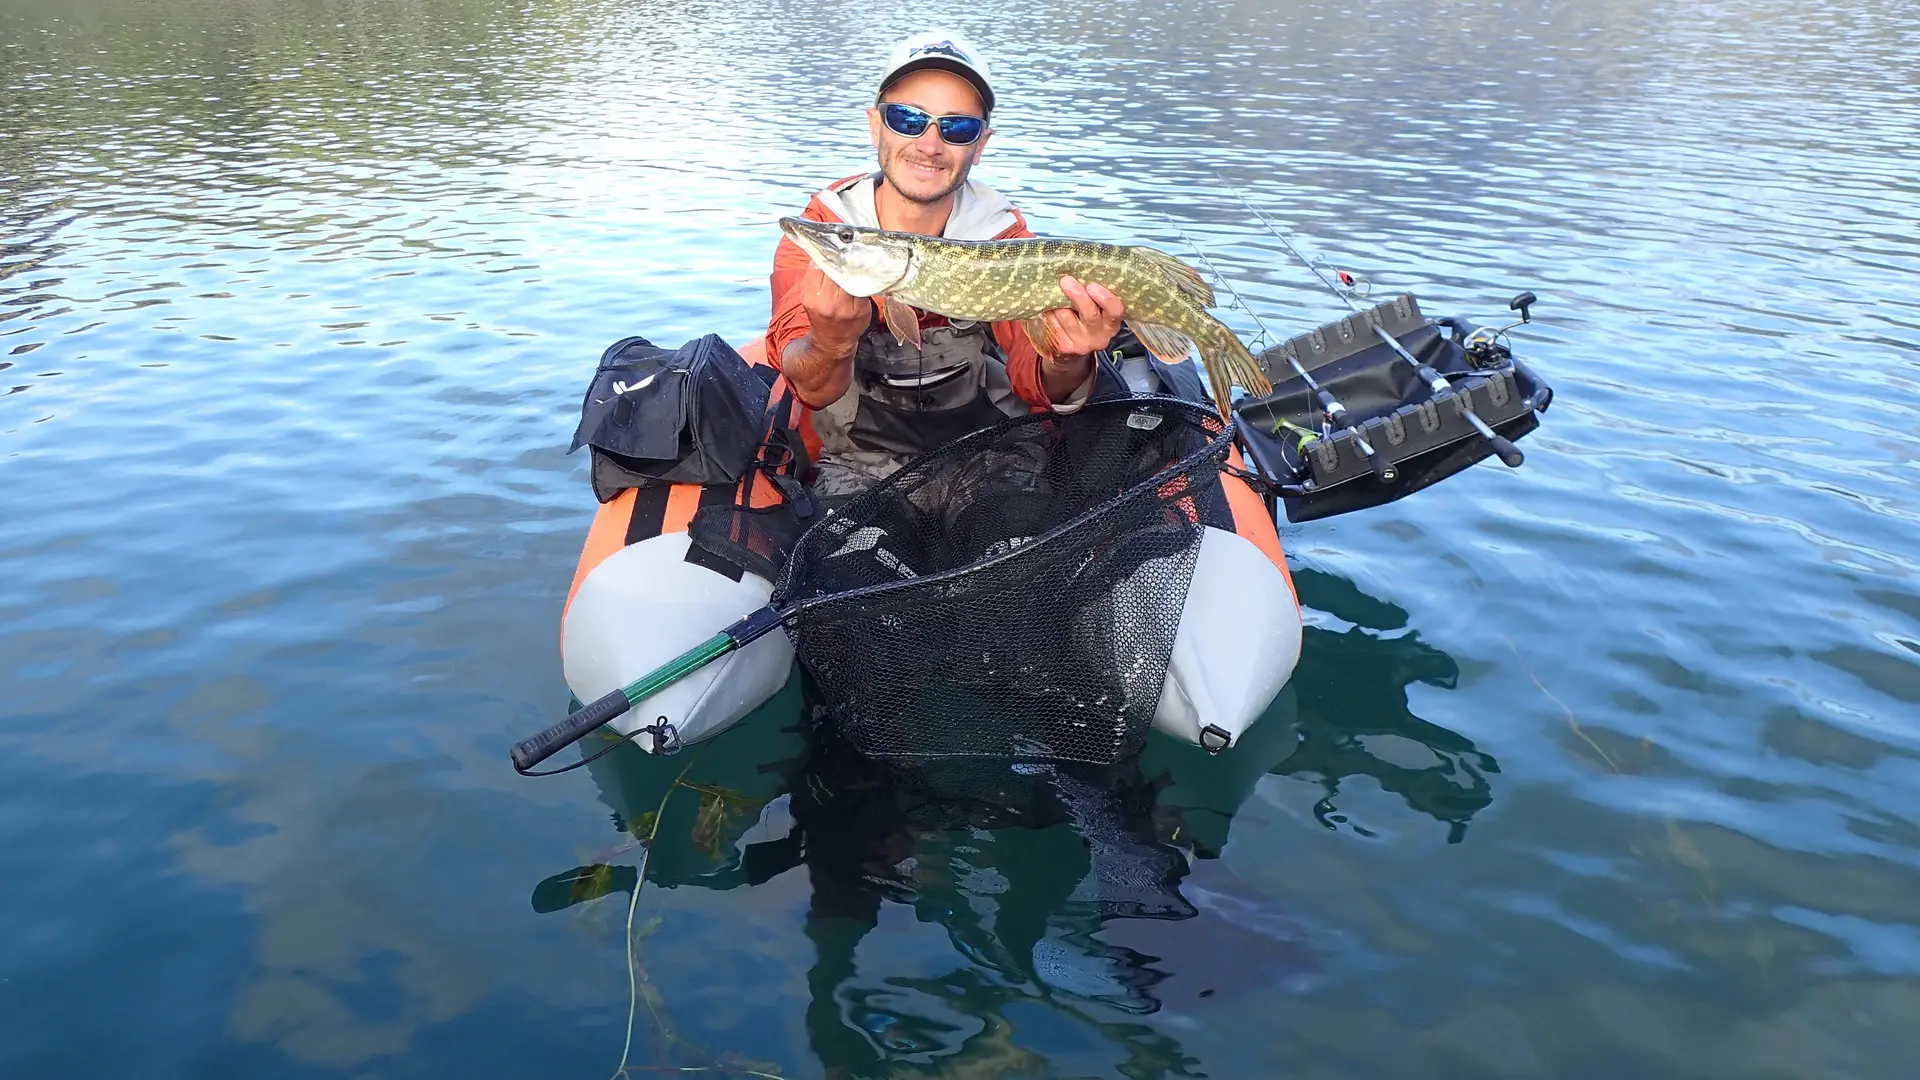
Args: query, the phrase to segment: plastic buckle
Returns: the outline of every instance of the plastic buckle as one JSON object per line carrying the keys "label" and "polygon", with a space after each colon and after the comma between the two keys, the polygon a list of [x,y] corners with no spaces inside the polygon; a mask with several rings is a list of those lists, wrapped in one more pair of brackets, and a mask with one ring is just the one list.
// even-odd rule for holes
{"label": "plastic buckle", "polygon": [[789,476],[778,474],[770,474],[769,479],[778,488],[789,503],[793,505],[796,517],[803,520],[812,517],[818,508],[809,489]]}

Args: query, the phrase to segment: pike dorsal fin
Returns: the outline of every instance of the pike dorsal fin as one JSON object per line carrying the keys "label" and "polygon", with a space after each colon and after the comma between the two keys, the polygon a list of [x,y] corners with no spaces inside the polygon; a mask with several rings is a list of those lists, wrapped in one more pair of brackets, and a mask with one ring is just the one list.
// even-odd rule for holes
{"label": "pike dorsal fin", "polygon": [[1216,304],[1213,291],[1198,270],[1174,256],[1149,247],[1134,247],[1134,252],[1161,271],[1171,286],[1184,295],[1196,300],[1204,307],[1212,307]]}

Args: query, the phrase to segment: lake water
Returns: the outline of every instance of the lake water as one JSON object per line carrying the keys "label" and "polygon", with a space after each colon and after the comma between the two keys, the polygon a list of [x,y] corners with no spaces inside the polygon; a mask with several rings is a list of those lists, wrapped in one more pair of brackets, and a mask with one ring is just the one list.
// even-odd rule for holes
{"label": "lake water", "polygon": [[[628,892],[567,875],[597,864],[630,883],[655,825],[655,855],[636,903],[634,1074],[967,1077],[1888,1077],[1908,1073],[1920,1042],[1920,416],[1920,12],[1902,3],[1635,0],[974,5],[446,0],[9,0],[0,10],[0,1010],[0,1076],[608,1076],[629,1030]],[[1490,462],[1399,504],[1282,531],[1310,624],[1299,673],[1231,767],[1168,752],[1157,804],[1195,848],[1181,891],[1195,918],[1087,923],[1068,895],[1087,856],[1071,828],[921,829],[828,814],[788,863],[742,865],[743,836],[799,811],[795,689],[695,758],[619,754],[555,780],[515,776],[505,747],[564,712],[557,620],[593,504],[582,455],[564,455],[594,360],[617,337],[750,339],[765,322],[774,219],[872,160],[860,111],[885,43],[934,18],[983,42],[1006,89],[979,178],[1009,193],[1038,231],[1202,249],[1273,334],[1297,334],[1344,312],[1237,201],[1242,194],[1318,252],[1435,312],[1494,320],[1522,289],[1541,296],[1515,347],[1558,394],[1519,471]],[[861,887],[892,864],[912,889]]]}

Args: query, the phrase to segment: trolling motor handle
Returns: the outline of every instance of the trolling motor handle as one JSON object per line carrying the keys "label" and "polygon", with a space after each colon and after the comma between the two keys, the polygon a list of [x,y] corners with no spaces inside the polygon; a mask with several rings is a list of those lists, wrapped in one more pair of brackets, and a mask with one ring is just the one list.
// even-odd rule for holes
{"label": "trolling motor handle", "polygon": [[1537,301],[1537,297],[1531,290],[1515,296],[1509,303],[1509,309],[1519,312],[1523,322],[1530,322],[1529,308]]}
{"label": "trolling motor handle", "polygon": [[1504,465],[1510,468],[1518,468],[1524,463],[1524,455],[1507,437],[1496,434],[1491,436],[1488,440],[1495,453]]}

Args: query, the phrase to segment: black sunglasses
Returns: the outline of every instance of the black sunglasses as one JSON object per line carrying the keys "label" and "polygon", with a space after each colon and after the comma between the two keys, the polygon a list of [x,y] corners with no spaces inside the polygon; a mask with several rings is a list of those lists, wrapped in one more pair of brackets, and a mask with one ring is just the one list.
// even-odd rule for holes
{"label": "black sunglasses", "polygon": [[887,103],[879,106],[883,122],[891,131],[908,138],[916,138],[926,131],[929,124],[937,120],[941,139],[952,145],[970,145],[980,138],[985,128],[985,120],[980,117],[957,114],[936,117],[918,108],[898,103]]}

